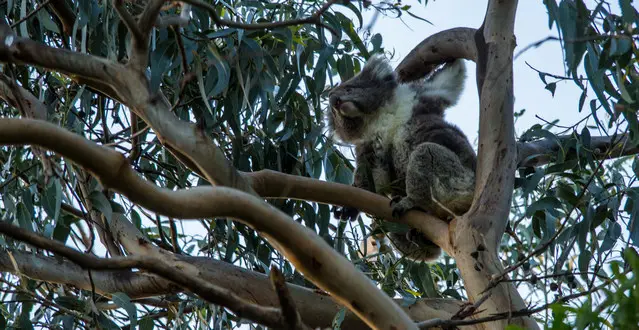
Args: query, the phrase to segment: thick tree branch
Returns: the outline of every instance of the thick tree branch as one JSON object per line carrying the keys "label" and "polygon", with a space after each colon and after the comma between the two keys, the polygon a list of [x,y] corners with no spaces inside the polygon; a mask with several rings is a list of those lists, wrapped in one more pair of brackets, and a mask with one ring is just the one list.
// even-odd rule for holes
{"label": "thick tree branch", "polygon": [[121,95],[117,93],[126,92],[126,90],[112,88],[120,82],[126,81],[129,73],[122,65],[100,57],[46,46],[32,40],[18,37],[14,34],[10,27],[0,22],[0,62],[35,65],[69,75],[73,79],[82,79],[82,82],[117,99],[126,99],[131,97],[127,94]]}
{"label": "thick tree branch", "polygon": [[[514,135],[513,104],[514,106],[512,60],[515,43],[514,26],[517,1],[506,1],[490,0],[484,22],[475,35],[477,54],[477,83],[480,100],[479,144],[475,194],[472,206],[464,216],[455,220],[456,226],[453,232],[454,257],[458,265],[471,302],[484,301],[481,311],[473,316],[477,318],[524,309],[526,305],[514,286],[509,283],[498,286],[487,292],[491,277],[502,272],[503,266],[497,255],[498,247],[507,224],[514,185],[517,152]],[[529,329],[537,329],[538,325],[529,317],[510,318],[496,321],[483,325],[489,328],[502,329],[511,322]]]}
{"label": "thick tree branch", "polygon": [[261,171],[243,174],[250,179],[250,183],[257,194],[265,198],[289,198],[317,202],[327,204],[354,207],[364,212],[390,221],[403,223],[418,229],[439,246],[448,253],[452,253],[448,233],[448,224],[444,221],[420,211],[410,211],[397,221],[392,217],[389,199],[381,195],[347,185],[316,180],[299,176],[286,174],[270,170],[261,170]]}
{"label": "thick tree branch", "polygon": [[170,105],[162,93],[153,94],[149,91],[147,78],[140,72],[103,58],[46,46],[28,39],[18,38],[7,25],[0,24],[0,61],[35,65],[64,73],[80,83],[85,84],[125,104],[153,128],[159,139],[167,148],[187,166],[200,173],[212,183],[235,188],[250,193],[254,193],[247,181],[235,170],[219,148],[193,124],[181,120],[173,113],[169,111]]}
{"label": "thick tree branch", "polygon": [[153,27],[158,16],[165,1],[166,0],[149,0],[146,5],[143,12],[140,16],[138,22],[139,28],[141,32],[145,37],[145,39],[148,39],[148,35]]}
{"label": "thick tree branch", "polygon": [[140,72],[103,58],[46,46],[28,39],[18,38],[6,24],[0,24],[0,61],[35,65],[67,74],[73,79],[125,104],[153,128],[159,139],[169,150],[187,166],[206,177],[211,183],[235,188],[250,193],[254,193],[250,185],[229,162],[219,148],[193,124],[181,120],[173,113],[169,111],[171,107],[163,94],[149,91],[147,78]]}
{"label": "thick tree branch", "polygon": [[103,185],[121,193],[132,202],[155,212],[175,218],[188,219],[218,216],[233,218],[248,225],[265,237],[287,257],[303,273],[318,286],[332,294],[335,299],[348,307],[374,328],[414,329],[415,325],[397,305],[349,262],[335,251],[313,232],[258,198],[240,191],[223,187],[198,187],[188,190],[172,191],[160,188],[140,178],[122,155],[108,148],[97,145],[65,130],[45,122],[29,120],[1,119],[0,124],[0,143],[5,145],[16,144],[37,144],[57,152],[90,171],[101,180]]}
{"label": "thick tree branch", "polygon": [[[506,1],[490,0],[483,26],[473,34],[473,29],[455,29],[442,32],[426,39],[402,62],[396,71],[405,81],[422,77],[440,63],[455,58],[463,58],[477,61],[477,82],[480,99],[479,145],[475,195],[473,204],[468,212],[451,223],[452,253],[460,270],[471,302],[484,301],[481,310],[475,317],[485,316],[523,309],[525,304],[513,285],[502,285],[484,293],[490,282],[491,276],[502,273],[503,267],[497,255],[497,249],[507,223],[514,184],[517,150],[514,138],[513,105],[513,83],[512,60],[514,45],[514,23],[517,1]],[[514,323],[533,329],[538,327],[530,317],[512,319]],[[483,325],[491,329],[503,329],[511,319]],[[440,323],[433,321],[424,325]]]}
{"label": "thick tree branch", "polygon": [[[119,292],[123,292],[133,299],[180,292],[182,288],[160,277],[154,275],[126,270],[93,271],[92,278],[96,292],[100,294],[109,294]],[[76,264],[53,257],[47,257],[21,251],[11,251],[21,274],[33,279],[54,283],[72,285],[80,289],[91,290],[92,286],[87,272]],[[6,250],[0,248],[0,272],[15,273],[15,270]]]}
{"label": "thick tree branch", "polygon": [[[514,20],[517,1],[489,1],[483,29],[478,30],[476,34],[482,34],[485,44],[476,46],[486,58],[486,63],[477,62],[478,72],[485,72],[485,80],[479,81],[480,99],[480,117],[478,158],[475,199],[469,212],[470,226],[476,228],[485,235],[491,247],[495,247],[495,252],[503,234],[510,210],[510,204],[514,179],[516,148],[514,136],[513,108],[514,104],[513,87],[512,57],[514,46]],[[497,224],[493,219],[501,219]]]}
{"label": "thick tree branch", "polygon": [[477,30],[470,28],[455,28],[443,31],[430,36],[424,40],[411,51],[397,67],[395,70],[398,74],[400,81],[407,82],[422,78],[435,69],[439,64],[459,58],[476,61],[477,57],[477,51],[474,36]]}

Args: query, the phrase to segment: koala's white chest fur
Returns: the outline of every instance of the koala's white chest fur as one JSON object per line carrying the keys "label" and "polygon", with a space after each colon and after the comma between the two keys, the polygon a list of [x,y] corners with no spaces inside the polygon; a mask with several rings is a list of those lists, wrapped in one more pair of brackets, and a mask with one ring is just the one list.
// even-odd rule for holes
{"label": "koala's white chest fur", "polygon": [[394,97],[381,107],[376,118],[370,122],[363,136],[363,140],[372,142],[375,153],[375,158],[380,160],[378,166],[374,166],[372,172],[377,191],[386,190],[392,184],[390,176],[389,170],[386,166],[382,166],[388,159],[386,158],[392,148],[392,162],[396,165],[395,171],[406,172],[404,168],[397,168],[397,165],[403,164],[407,164],[410,151],[406,142],[407,137],[406,126],[412,115],[412,110],[416,102],[416,93],[407,85],[400,85],[395,92]]}
{"label": "koala's white chest fur", "polygon": [[408,85],[399,85],[396,90],[392,99],[380,108],[377,117],[371,121],[363,135],[363,140],[369,141],[380,140],[384,145],[395,144],[397,138],[399,138],[407,123],[410,119],[412,115],[412,109],[416,102],[416,92],[411,89]]}

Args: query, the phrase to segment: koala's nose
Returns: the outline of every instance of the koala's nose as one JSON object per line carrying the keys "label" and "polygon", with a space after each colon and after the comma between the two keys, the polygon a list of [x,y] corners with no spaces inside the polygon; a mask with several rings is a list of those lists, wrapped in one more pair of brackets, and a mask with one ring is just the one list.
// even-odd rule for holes
{"label": "koala's nose", "polygon": [[338,108],[341,103],[341,100],[337,95],[333,94],[331,95],[329,95],[329,102],[331,106],[331,107]]}

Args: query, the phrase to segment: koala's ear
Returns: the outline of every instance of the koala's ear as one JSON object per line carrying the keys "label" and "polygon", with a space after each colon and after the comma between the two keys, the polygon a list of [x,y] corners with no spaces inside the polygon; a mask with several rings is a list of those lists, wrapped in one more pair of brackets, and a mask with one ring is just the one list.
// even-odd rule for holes
{"label": "koala's ear", "polygon": [[378,80],[391,80],[397,78],[390,64],[383,54],[378,53],[372,56],[367,62],[365,66],[362,70],[362,73],[367,75],[372,78]]}
{"label": "koala's ear", "polygon": [[425,81],[424,86],[424,91],[421,93],[426,96],[435,96],[444,98],[452,105],[456,104],[463,90],[466,77],[466,70],[464,62],[460,59],[456,59],[455,61],[447,64],[430,79]]}

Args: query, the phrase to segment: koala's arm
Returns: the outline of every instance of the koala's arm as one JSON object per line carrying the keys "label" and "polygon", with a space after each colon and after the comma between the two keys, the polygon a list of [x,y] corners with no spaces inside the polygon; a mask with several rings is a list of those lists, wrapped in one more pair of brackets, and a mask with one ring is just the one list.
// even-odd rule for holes
{"label": "koala's arm", "polygon": [[[373,153],[372,145],[357,145],[355,149],[356,153],[356,164],[352,186],[369,191],[375,191],[375,187],[372,181],[371,164]],[[354,221],[359,214],[359,210],[352,207],[336,207],[334,211],[334,216],[338,219]]]}

